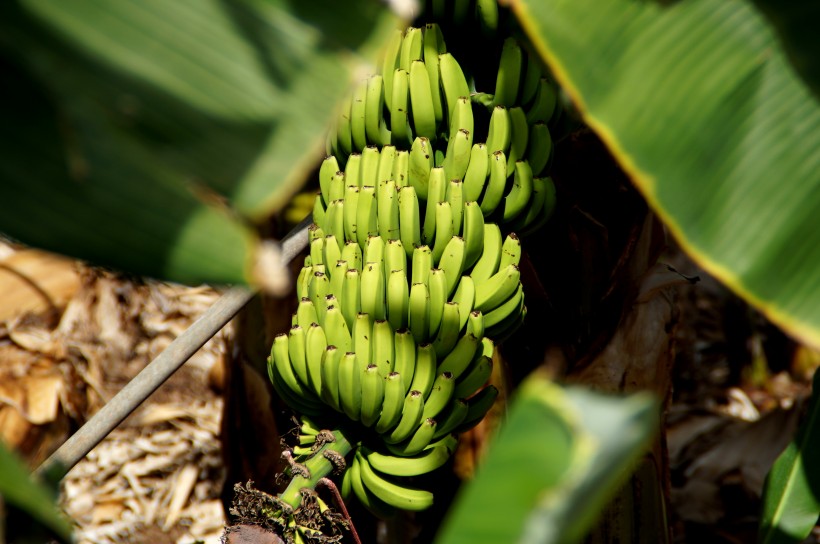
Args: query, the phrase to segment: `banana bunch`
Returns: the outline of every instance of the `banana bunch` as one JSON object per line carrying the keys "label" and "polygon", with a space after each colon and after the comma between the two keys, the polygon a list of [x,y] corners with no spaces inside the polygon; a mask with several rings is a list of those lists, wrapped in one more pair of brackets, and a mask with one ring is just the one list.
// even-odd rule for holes
{"label": "banana bunch", "polygon": [[[446,47],[437,24],[430,23],[423,29],[410,27],[405,33],[397,30],[385,56],[382,72],[361,82],[342,111],[327,143],[328,156],[320,171],[321,192],[314,205],[314,219],[321,227],[335,200],[365,196],[365,204],[369,206],[371,190],[385,208],[399,202],[402,187],[412,186],[418,199],[428,202],[423,218],[427,235],[435,223],[436,204],[449,200],[454,219],[454,234],[459,235],[464,203],[478,201],[484,216],[523,234],[538,229],[550,216],[554,206],[554,187],[551,178],[542,175],[548,170],[553,148],[548,123],[556,113],[556,90],[542,75],[541,64],[523,50],[514,38],[507,38],[502,49],[494,95],[471,92],[467,77]],[[356,218],[348,212],[345,228],[356,228]],[[361,246],[372,230],[357,232],[357,240]],[[387,224],[379,232],[387,241],[393,234]],[[475,110],[484,109],[490,118],[485,123]],[[402,240],[409,249],[420,240]],[[384,187],[392,179],[395,194]],[[475,135],[480,134],[485,141],[477,141]]]}

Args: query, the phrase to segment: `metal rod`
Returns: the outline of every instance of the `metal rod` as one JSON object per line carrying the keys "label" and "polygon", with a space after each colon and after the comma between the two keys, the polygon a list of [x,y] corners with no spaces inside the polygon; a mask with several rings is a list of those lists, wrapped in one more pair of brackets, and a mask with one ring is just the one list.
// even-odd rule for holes
{"label": "metal rod", "polygon": [[[59,468],[62,477],[93,449],[209,340],[222,329],[255,294],[254,289],[235,287],[230,289],[221,297],[196,321],[177,338],[126,385],[107,403],[35,470],[36,475],[50,474]],[[283,264],[289,263],[307,246],[308,238],[307,228],[311,222],[309,216],[280,241]]]}

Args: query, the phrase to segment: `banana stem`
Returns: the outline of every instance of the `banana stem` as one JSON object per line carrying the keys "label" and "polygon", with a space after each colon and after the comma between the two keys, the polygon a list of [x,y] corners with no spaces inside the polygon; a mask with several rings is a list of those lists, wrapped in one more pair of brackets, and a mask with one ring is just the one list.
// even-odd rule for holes
{"label": "banana stem", "polygon": [[336,469],[340,461],[344,464],[344,458],[353,450],[353,445],[341,431],[336,430],[332,432],[334,440],[326,442],[322,447],[303,464],[307,470],[305,474],[299,473],[294,475],[286,489],[280,494],[279,499],[290,506],[295,510],[301,505],[302,499],[301,490],[305,488],[315,490],[320,480],[328,476]]}

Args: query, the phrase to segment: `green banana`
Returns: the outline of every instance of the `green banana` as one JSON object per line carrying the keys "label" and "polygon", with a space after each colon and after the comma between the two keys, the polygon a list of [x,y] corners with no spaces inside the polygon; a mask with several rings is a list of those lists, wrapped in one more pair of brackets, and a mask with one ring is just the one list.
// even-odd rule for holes
{"label": "green banana", "polygon": [[394,371],[402,375],[404,390],[402,395],[406,395],[410,390],[414,377],[416,366],[416,344],[412,334],[408,329],[399,329],[394,334],[394,350],[395,354],[394,367]]}
{"label": "green banana", "polygon": [[363,259],[365,263],[382,263],[384,259],[385,241],[379,236],[369,236],[364,246]]}
{"label": "green banana", "polygon": [[356,240],[361,247],[365,247],[368,237],[373,236],[378,236],[377,204],[375,193],[375,187],[366,185],[361,187],[359,191],[356,215]]}
{"label": "green banana", "polygon": [[429,139],[425,136],[418,136],[414,140],[409,153],[409,161],[408,165],[409,183],[415,190],[419,199],[428,199],[428,180],[430,176],[430,172],[434,165],[433,152],[433,148]]}
{"label": "green banana", "polygon": [[355,86],[351,108],[350,120],[351,124],[351,132],[354,150],[361,152],[366,147],[367,143],[365,119],[368,80],[362,80]]}
{"label": "green banana", "polygon": [[381,187],[381,184],[391,180],[395,180],[393,174],[397,153],[395,146],[391,145],[384,145],[381,149],[378,166],[376,187]]}
{"label": "green banana", "polygon": [[432,263],[432,252],[427,245],[415,247],[412,255],[411,268],[411,284],[421,283],[426,284],[428,283],[429,272],[433,266]]}
{"label": "green banana", "polygon": [[402,376],[399,372],[391,372],[384,380],[383,400],[380,415],[374,427],[377,433],[384,433],[395,427],[400,421],[406,393],[404,380]]}
{"label": "green banana", "polygon": [[367,427],[373,426],[376,422],[381,414],[384,390],[384,381],[383,377],[379,371],[379,366],[375,364],[371,364],[366,367],[361,380],[362,397],[360,419],[361,423]]}
{"label": "green banana", "polygon": [[452,375],[454,379],[458,379],[465,371],[469,367],[481,345],[481,339],[471,334],[465,334],[459,338],[453,349],[444,356],[438,367],[438,372],[446,372]]}
{"label": "green banana", "polygon": [[394,332],[389,322],[385,320],[377,320],[373,323],[371,346],[372,346],[371,361],[378,366],[380,372],[383,377],[388,375],[393,369],[395,357],[394,350]]}
{"label": "green banana", "polygon": [[400,58],[400,67],[405,70],[409,71],[413,61],[421,59],[423,52],[423,38],[421,28],[410,27],[405,30],[404,38],[401,45]]}
{"label": "green banana", "polygon": [[[456,440],[442,440],[434,444],[431,444],[419,453],[413,456],[405,457],[386,454],[366,449],[363,454],[373,468],[383,474],[402,477],[411,477],[429,473],[443,466],[454,452],[457,444]],[[440,430],[440,426],[436,430],[437,435]],[[467,405],[464,402],[465,410]]]}
{"label": "green banana", "polygon": [[434,105],[427,68],[423,60],[413,60],[410,66],[409,77],[411,108],[415,135],[428,138],[432,144],[436,139],[436,122]]}
{"label": "green banana", "polygon": [[355,268],[346,270],[343,280],[340,301],[340,307],[341,311],[349,330],[352,330],[358,313],[361,312],[360,295],[360,276],[359,271]]}
{"label": "green banana", "polygon": [[441,322],[433,342],[433,346],[437,356],[439,359],[443,357],[453,349],[457,342],[459,337],[460,323],[460,311],[457,303],[451,302],[447,302],[444,306]]}
{"label": "green banana", "polygon": [[428,79],[430,87],[436,125],[439,126],[443,120],[443,108],[440,87],[440,80],[438,55],[447,51],[440,29],[436,23],[429,23],[424,27],[423,38],[423,54],[425,66],[428,74]]}
{"label": "green banana", "polygon": [[440,269],[444,271],[446,279],[446,297],[448,300],[452,296],[465,269],[466,257],[466,249],[464,239],[458,236],[453,236],[447,244],[438,265]]}
{"label": "green banana", "polygon": [[528,204],[532,195],[533,185],[533,178],[531,169],[529,165],[526,161],[521,160],[515,163],[514,181],[511,189],[504,201],[503,220],[507,222],[513,221],[516,217],[525,212]]}
{"label": "green banana", "polygon": [[380,123],[384,106],[384,98],[383,77],[377,74],[372,76],[368,79],[366,93],[364,118],[365,120],[365,131],[366,141],[375,145],[384,145],[381,138]]}
{"label": "green banana", "polygon": [[387,242],[384,251],[384,270],[386,273],[399,270],[406,271],[407,265],[407,255],[400,239],[392,239]]}
{"label": "green banana", "polygon": [[386,503],[398,509],[410,511],[422,511],[433,505],[433,494],[428,491],[397,484],[377,474],[370,466],[365,459],[358,454],[360,474],[365,487],[377,497]]}
{"label": "green banana", "polygon": [[530,127],[527,122],[524,110],[520,107],[513,107],[508,110],[511,124],[511,140],[507,163],[507,176],[512,175],[517,161],[525,159],[529,139]]}
{"label": "green banana", "polygon": [[341,412],[339,381],[338,382],[340,362],[344,354],[343,350],[333,345],[329,345],[326,349],[321,364],[321,397],[323,401],[337,411]]}
{"label": "green banana", "polygon": [[446,106],[445,119],[452,123],[452,116],[456,109],[456,101],[461,97],[470,97],[470,90],[466,78],[460,66],[452,54],[449,53],[439,54],[439,68],[442,88],[444,92]]}
{"label": "green banana", "polygon": [[460,321],[460,325],[459,330],[463,330],[465,325],[469,322],[473,309],[475,301],[475,283],[471,276],[466,276],[462,275],[452,299],[452,301],[459,305]]}
{"label": "green banana", "polygon": [[303,328],[306,328],[313,323],[318,323],[318,318],[315,306],[313,304],[310,298],[302,297],[297,307],[296,318],[296,323]]}
{"label": "green banana", "polygon": [[350,486],[353,492],[364,507],[378,518],[387,519],[394,517],[396,513],[396,508],[379,498],[366,487],[362,479],[362,467],[366,462],[357,452],[349,469],[351,482]]}
{"label": "green banana", "polygon": [[482,255],[473,267],[470,275],[477,286],[486,281],[498,271],[501,253],[502,241],[500,228],[495,223],[485,223],[484,228],[484,249]]}
{"label": "green banana", "polygon": [[354,151],[352,139],[351,124],[351,110],[353,94],[349,93],[343,100],[340,106],[339,113],[337,118],[336,129],[338,146],[342,156],[347,157]]}
{"label": "green banana", "polygon": [[319,172],[320,195],[326,207],[329,206],[331,201],[329,197],[331,193],[330,188],[333,176],[340,170],[336,157],[332,155],[328,155],[322,162]]}
{"label": "green banana", "polygon": [[400,52],[403,39],[403,33],[400,29],[396,29],[391,34],[390,38],[384,51],[382,62],[381,74],[383,75],[383,84],[384,104],[388,110],[392,111],[392,101],[393,81],[391,76],[400,66]]}
{"label": "green banana", "polygon": [[400,189],[399,194],[399,215],[400,239],[408,258],[412,256],[414,251],[421,243],[421,228],[418,199],[415,190],[412,186],[405,186]]}
{"label": "green banana", "polygon": [[319,324],[313,323],[308,328],[305,334],[306,356],[308,375],[308,383],[315,394],[320,397],[322,389],[321,385],[322,381],[322,359],[327,346],[326,336],[324,330]]}
{"label": "green banana", "polygon": [[522,234],[528,235],[538,230],[551,218],[555,208],[556,197],[554,184],[552,178],[543,178],[545,189],[545,201],[540,211],[532,222],[528,224],[522,232]]}
{"label": "green banana", "polygon": [[476,294],[475,309],[483,312],[485,319],[485,326],[489,328],[488,313],[497,308],[505,301],[513,295],[520,284],[520,271],[517,265],[511,264],[505,268],[500,270],[487,280],[476,284]]}
{"label": "green banana", "polygon": [[499,263],[499,269],[504,269],[513,264],[517,266],[520,262],[522,248],[520,240],[516,234],[513,232],[506,237],[501,249],[501,255]]}
{"label": "green banana", "polygon": [[506,155],[508,152],[511,141],[512,131],[511,121],[509,112],[507,108],[499,105],[494,107],[490,119],[487,139],[486,142],[488,154],[492,155],[499,150]]}
{"label": "green banana", "polygon": [[362,396],[361,385],[362,373],[355,353],[351,352],[346,352],[339,363],[338,374],[339,393],[340,405],[343,411],[348,418],[354,421],[358,421],[360,417]]}
{"label": "green banana", "polygon": [[432,255],[434,267],[438,265],[444,253],[446,247],[452,238],[454,233],[453,222],[453,213],[452,208],[449,202],[445,201],[435,204],[435,236],[432,248]]}
{"label": "green banana", "polygon": [[443,371],[437,376],[430,393],[425,400],[422,417],[426,419],[429,418],[434,418],[450,403],[455,387],[455,377],[449,372]]}
{"label": "green banana", "polygon": [[340,308],[338,305],[328,306],[325,318],[325,329],[328,345],[336,346],[343,353],[352,350],[352,338],[348,326]]}
{"label": "green banana", "polygon": [[466,398],[473,394],[487,383],[492,373],[492,366],[493,368],[492,358],[482,355],[477,355],[473,360],[457,381],[454,393],[454,397],[459,398]]}
{"label": "green banana", "polygon": [[484,418],[486,414],[492,407],[498,395],[498,389],[493,385],[489,385],[480,391],[467,400],[469,405],[468,412],[464,420],[455,430],[456,433],[460,433],[470,429],[476,425]]}
{"label": "green banana", "polygon": [[543,173],[549,161],[552,151],[552,138],[548,127],[545,122],[539,121],[531,126],[526,156],[526,160],[529,162],[534,176],[538,176]]}
{"label": "green banana", "polygon": [[393,78],[392,101],[391,99],[390,114],[391,123],[390,127],[392,144],[398,148],[402,149],[406,149],[412,140],[412,133],[409,126],[409,108],[410,104],[409,87],[409,71],[402,69],[397,69],[394,73]]}
{"label": "green banana", "polygon": [[474,310],[468,314],[467,323],[466,322],[467,327],[466,332],[478,338],[484,337],[485,332],[485,325],[483,313],[477,310]]}
{"label": "green banana", "polygon": [[409,287],[406,274],[403,269],[391,270],[387,283],[387,292],[386,296],[387,310],[387,319],[394,330],[399,330],[405,328],[408,324],[409,300]]}
{"label": "green banana", "polygon": [[349,185],[345,187],[344,208],[344,234],[346,239],[358,244],[357,227],[358,206],[359,194],[360,188],[355,185]]}
{"label": "green banana", "polygon": [[523,74],[523,53],[515,38],[509,37],[505,39],[502,49],[498,72],[497,71],[495,92],[493,106],[501,105],[511,107],[515,105],[519,92],[519,86],[521,82]]}
{"label": "green banana", "polygon": [[428,338],[434,338],[440,326],[445,304],[448,300],[447,285],[447,279],[444,270],[434,268],[430,270],[428,278],[428,290],[430,302],[429,308],[428,329]]}
{"label": "green banana", "polygon": [[556,109],[557,101],[557,94],[555,90],[546,78],[540,78],[539,85],[533,103],[527,113],[527,122],[532,125],[539,121],[547,123],[553,116]]}
{"label": "green banana", "polygon": [[393,454],[399,456],[415,456],[425,449],[431,443],[437,427],[437,420],[430,418],[425,418],[418,427],[410,438],[399,444],[392,444],[388,443],[384,446]]}
{"label": "green banana", "polygon": [[360,166],[360,174],[361,186],[376,186],[378,182],[378,173],[380,157],[380,152],[378,147],[369,144],[361,153]]}
{"label": "green banana", "polygon": [[463,214],[463,233],[462,237],[465,243],[465,254],[463,270],[468,270],[473,267],[482,255],[484,248],[484,216],[478,203],[474,201],[468,201],[464,203]]}
{"label": "green banana", "polygon": [[432,440],[436,440],[447,435],[453,431],[463,422],[467,415],[469,410],[469,404],[461,398],[454,398],[448,405],[445,410],[441,413],[437,419],[438,423],[437,427]]}
{"label": "green banana", "polygon": [[483,195],[480,202],[480,207],[485,217],[493,213],[498,207],[503,199],[506,186],[506,156],[502,151],[497,151],[491,155],[489,162],[489,179]]}
{"label": "green banana", "polygon": [[369,362],[371,357],[372,320],[371,316],[365,313],[359,313],[356,317],[352,331],[353,350],[356,355],[360,370],[363,370]]}
{"label": "green banana", "polygon": [[393,179],[395,180],[397,188],[403,187],[409,185],[409,151],[403,149],[396,151],[396,158],[394,162],[393,173]]}
{"label": "green banana", "polygon": [[490,330],[500,324],[507,324],[514,320],[523,309],[524,303],[524,297],[523,288],[520,284],[515,292],[506,300],[493,310],[485,314],[484,321],[486,329]]}
{"label": "green banana", "polygon": [[394,181],[382,182],[382,186],[377,191],[377,218],[378,232],[384,242],[395,240],[400,237],[400,223],[398,195]]}
{"label": "green banana", "polygon": [[415,370],[410,387],[411,391],[415,390],[422,394],[425,399],[430,392],[437,375],[437,360],[435,352],[432,344],[426,344],[417,345]]}
{"label": "green banana", "polygon": [[422,232],[422,242],[432,247],[436,234],[436,211],[438,203],[445,201],[447,183],[445,170],[441,167],[435,167],[430,170],[428,181],[428,190],[424,221]]}
{"label": "green banana", "polygon": [[428,288],[424,283],[415,283],[410,287],[408,318],[408,324],[416,342],[420,344],[428,339],[430,306],[430,298]]}
{"label": "green banana", "polygon": [[386,444],[397,444],[409,438],[418,427],[422,420],[422,416],[424,408],[424,398],[421,392],[416,390],[411,390],[405,397],[400,421],[390,432],[380,435]]}

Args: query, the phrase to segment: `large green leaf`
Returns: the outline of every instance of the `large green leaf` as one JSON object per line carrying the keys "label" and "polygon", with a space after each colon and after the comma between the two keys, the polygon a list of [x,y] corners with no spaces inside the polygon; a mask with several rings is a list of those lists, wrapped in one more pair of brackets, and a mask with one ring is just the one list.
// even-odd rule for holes
{"label": "large green leaf", "polygon": [[748,0],[683,0],[667,3],[626,0],[516,0],[512,5],[536,46],[593,129],[603,138],[625,169],[686,250],[708,270],[793,334],[820,347],[820,158],[820,105],[787,61],[771,28]]}
{"label": "large green leaf", "polygon": [[806,418],[798,430],[797,435],[775,462],[767,477],[763,495],[763,506],[761,524],[758,541],[762,544],[775,544],[800,542],[808,536],[820,517],[820,441],[820,371],[816,371],[813,384],[813,394]]}
{"label": "large green leaf", "polygon": [[[60,515],[55,505],[54,497],[45,486],[31,480],[27,466],[0,441],[0,497],[6,502],[19,508],[61,537],[63,541],[69,541],[71,532],[70,527],[66,519]],[[0,539],[5,536],[0,532]]]}
{"label": "large green leaf", "polygon": [[545,544],[577,542],[584,536],[607,499],[616,491],[657,426],[658,405],[647,396],[641,395],[625,398],[606,396],[575,388],[562,389],[536,374],[523,382],[510,408],[508,419],[493,440],[474,481],[468,483],[457,498],[437,540],[437,544],[517,542],[536,542]]}
{"label": "large green leaf", "polygon": [[340,97],[347,91],[356,74],[369,69],[381,43],[397,20],[378,0],[295,2],[284,0],[146,0],[138,2],[101,2],[94,0],[18,0],[0,5],[0,55],[8,97],[0,106],[0,230],[27,243],[140,273],[183,281],[249,282],[259,243],[250,222],[260,220],[285,204],[323,155],[325,129]]}

